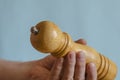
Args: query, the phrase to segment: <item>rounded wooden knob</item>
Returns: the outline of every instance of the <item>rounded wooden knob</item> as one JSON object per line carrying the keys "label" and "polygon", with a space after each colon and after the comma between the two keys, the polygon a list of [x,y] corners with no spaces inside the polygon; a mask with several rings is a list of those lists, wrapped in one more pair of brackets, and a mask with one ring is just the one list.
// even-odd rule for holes
{"label": "rounded wooden knob", "polygon": [[36,26],[31,28],[31,37],[30,39],[32,44],[34,48],[41,52],[47,53],[51,53],[53,55],[57,57],[61,57],[65,56],[68,52],[73,50],[74,51],[78,52],[79,51],[84,51],[86,59],[86,64],[91,62],[95,63],[95,64],[97,68],[98,80],[114,80],[116,76],[117,72],[117,67],[115,63],[110,60],[106,57],[97,52],[94,48],[89,47],[89,46],[76,43],[75,43],[67,33],[61,31],[53,22],[47,21],[43,21],[39,23]]}
{"label": "rounded wooden knob", "polygon": [[48,53],[52,53],[56,51],[54,50],[57,50],[62,42],[61,39],[63,36],[61,31],[53,22],[47,21],[43,21],[39,23],[36,25],[37,26],[31,28],[31,38],[30,39],[32,44],[34,48],[41,52]]}

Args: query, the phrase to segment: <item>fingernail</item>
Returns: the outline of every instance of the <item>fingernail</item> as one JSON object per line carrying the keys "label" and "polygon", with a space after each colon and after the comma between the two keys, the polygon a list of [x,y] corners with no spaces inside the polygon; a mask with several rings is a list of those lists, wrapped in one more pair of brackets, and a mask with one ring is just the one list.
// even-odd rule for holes
{"label": "fingernail", "polygon": [[91,62],[91,63],[88,64],[91,65],[93,67],[95,67],[95,64]]}
{"label": "fingernail", "polygon": [[90,69],[91,69],[95,68],[95,64],[91,62],[92,63],[89,63],[87,68]]}
{"label": "fingernail", "polygon": [[77,53],[77,58],[81,59],[79,58],[85,58],[85,55],[83,51],[81,51]]}
{"label": "fingernail", "polygon": [[68,54],[68,56],[70,59],[74,58],[75,54],[75,52],[74,51],[70,51]]}

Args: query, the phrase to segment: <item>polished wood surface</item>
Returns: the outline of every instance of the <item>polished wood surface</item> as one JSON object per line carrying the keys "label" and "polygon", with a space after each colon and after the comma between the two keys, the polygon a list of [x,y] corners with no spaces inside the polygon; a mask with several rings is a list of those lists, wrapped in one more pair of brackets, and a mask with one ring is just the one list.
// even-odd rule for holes
{"label": "polished wood surface", "polygon": [[89,46],[76,43],[73,41],[69,34],[66,33],[61,31],[57,25],[50,21],[43,21],[39,23],[35,26],[31,28],[31,36],[30,38],[32,46],[39,51],[45,53],[50,53],[54,56],[58,57],[62,57],[66,55],[69,51],[73,51],[72,50],[77,52],[80,51],[84,51],[86,58],[86,62],[87,60],[86,64],[92,62],[94,62],[96,64],[98,76],[98,80],[114,80],[116,76],[117,72],[117,68],[116,64],[106,57],[99,53],[93,48],[92,48]]}

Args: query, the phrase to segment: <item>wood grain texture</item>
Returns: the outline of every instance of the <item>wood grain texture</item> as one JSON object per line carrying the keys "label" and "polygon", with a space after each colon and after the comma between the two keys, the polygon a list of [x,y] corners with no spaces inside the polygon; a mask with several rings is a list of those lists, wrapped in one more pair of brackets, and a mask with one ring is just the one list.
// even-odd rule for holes
{"label": "wood grain texture", "polygon": [[117,72],[117,68],[116,64],[106,57],[99,53],[93,48],[89,46],[76,43],[73,41],[69,34],[66,33],[61,31],[57,25],[50,21],[43,21],[39,23],[34,27],[37,32],[37,34],[33,29],[32,31],[30,39],[31,41],[32,46],[39,51],[45,53],[50,53],[54,56],[58,57],[62,57],[66,55],[69,51],[76,51],[76,52],[80,51],[84,51],[86,59],[86,64],[91,62],[95,63],[96,67],[97,67],[98,79],[99,80],[114,80],[116,76]]}

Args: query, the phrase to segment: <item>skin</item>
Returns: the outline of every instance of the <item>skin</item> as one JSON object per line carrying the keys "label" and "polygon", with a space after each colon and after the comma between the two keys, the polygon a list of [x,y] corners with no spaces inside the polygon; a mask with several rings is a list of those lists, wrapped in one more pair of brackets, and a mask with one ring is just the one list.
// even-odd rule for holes
{"label": "skin", "polygon": [[[72,51],[71,51],[63,58],[56,58],[50,55],[42,59],[33,61],[23,62],[18,62],[10,61],[0,60],[0,80],[97,80],[97,71],[95,66],[94,63],[90,63],[86,65],[85,56],[83,52],[78,52],[76,53]],[[81,39],[75,42],[86,45],[86,41],[82,39]]]}

